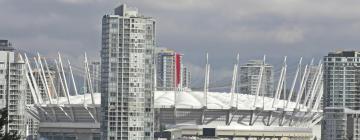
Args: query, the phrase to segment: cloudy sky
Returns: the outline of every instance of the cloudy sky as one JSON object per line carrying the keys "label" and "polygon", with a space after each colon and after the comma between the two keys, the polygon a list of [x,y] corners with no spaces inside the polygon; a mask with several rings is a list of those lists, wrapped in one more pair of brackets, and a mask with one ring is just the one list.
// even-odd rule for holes
{"label": "cloudy sky", "polygon": [[360,36],[360,0],[354,0],[230,0],[94,0],[0,0],[0,38],[11,40],[16,48],[29,52],[39,52],[49,57],[54,57],[58,51],[75,62],[80,62],[84,51],[88,53],[92,60],[98,59],[100,48],[101,19],[104,14],[111,13],[113,8],[122,3],[126,3],[131,7],[137,7],[143,15],[154,17],[157,22],[157,44],[161,47],[172,48],[184,54],[184,61],[192,70],[195,83],[199,83],[203,80],[202,75],[205,52],[209,52],[212,69],[212,80],[217,81],[223,81],[230,80],[232,65],[238,52],[242,63],[250,59],[261,59],[265,53],[269,62],[276,66],[280,65],[284,55],[288,56],[289,66],[293,68],[301,55],[308,61],[313,57],[319,59],[330,51],[343,50],[359,50]]}

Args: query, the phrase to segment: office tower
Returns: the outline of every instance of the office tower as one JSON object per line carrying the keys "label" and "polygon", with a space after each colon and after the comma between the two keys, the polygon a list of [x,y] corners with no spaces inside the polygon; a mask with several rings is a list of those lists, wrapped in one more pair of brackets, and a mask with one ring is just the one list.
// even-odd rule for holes
{"label": "office tower", "polygon": [[359,90],[360,82],[360,52],[354,51],[343,51],[339,52],[335,52],[331,53],[324,57],[324,90],[323,103],[324,119],[322,127],[322,138],[328,140],[339,140],[352,139],[356,140],[360,139],[360,132],[359,128],[360,124],[360,88]]}
{"label": "office tower", "polygon": [[181,85],[185,88],[190,89],[191,87],[191,73],[189,69],[183,65],[181,66],[183,66],[182,71],[182,77],[183,75],[182,80],[182,84],[184,85]]}
{"label": "office tower", "polygon": [[269,64],[263,64],[263,61],[259,60],[250,60],[249,62],[245,64],[240,66],[239,77],[240,81],[238,87],[241,87],[239,89],[241,94],[247,94],[256,95],[257,89],[259,84],[261,69],[261,67],[264,67],[264,71],[261,83],[261,86],[259,95],[263,95],[267,97],[273,97],[273,67]]}
{"label": "office tower", "polygon": [[24,114],[25,114],[26,89],[27,82],[26,79],[26,73],[25,64],[20,55],[15,52],[14,48],[12,48],[11,43],[7,40],[0,40],[0,108],[4,108],[4,107],[8,109],[8,115],[10,120],[13,120],[9,124],[4,127],[6,132],[16,131],[20,133],[24,138],[26,130],[25,123],[26,123]]}
{"label": "office tower", "polygon": [[136,9],[126,7],[126,5],[122,5],[114,9],[114,14],[104,15],[102,21],[102,39],[101,62],[101,93],[102,121],[101,125],[102,137],[105,140],[134,140],[153,139],[154,112],[153,108],[154,74],[154,57],[155,35],[155,22],[152,18],[141,15]]}
{"label": "office tower", "polygon": [[157,68],[156,67],[157,73],[157,90],[174,90],[179,87],[182,82],[182,54],[178,53],[173,50],[164,48],[157,49],[157,53],[156,51],[157,56],[156,60]]}
{"label": "office tower", "polygon": [[100,91],[100,79],[101,75],[100,77],[101,73],[100,68],[101,67],[100,62],[96,61],[93,61],[95,62],[91,62],[89,65],[89,69],[92,83],[93,90],[95,93],[99,93]]}

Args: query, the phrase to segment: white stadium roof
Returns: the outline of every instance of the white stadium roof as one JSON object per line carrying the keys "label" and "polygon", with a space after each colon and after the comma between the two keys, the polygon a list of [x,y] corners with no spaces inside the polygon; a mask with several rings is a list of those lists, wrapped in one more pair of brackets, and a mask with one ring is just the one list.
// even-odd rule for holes
{"label": "white stadium roof", "polygon": [[[174,106],[175,102],[176,97],[176,108],[190,108],[194,109],[198,108],[202,108],[204,103],[204,93],[201,91],[156,91],[154,96],[155,102],[155,108],[169,108]],[[207,109],[227,109],[231,108],[230,106],[231,98],[231,94],[223,92],[208,92],[207,103]],[[254,109],[253,103],[254,105],[255,95],[239,94],[234,94],[233,106],[239,109],[244,110],[249,110]],[[273,110],[277,108],[284,108],[287,101],[283,100],[277,100],[274,105],[274,107],[272,107],[273,102],[273,98],[258,96],[255,106],[256,107],[262,108],[266,110]],[[70,99],[71,104],[92,104],[91,94],[87,94],[83,95],[71,96]],[[54,103],[60,104],[68,104],[67,97],[61,97],[57,100],[55,99]],[[101,93],[93,93],[95,104],[100,104],[101,100]],[[295,108],[295,102],[289,102],[286,109],[291,109]],[[236,104],[236,98],[237,100],[237,107]],[[175,93],[178,95],[175,97]]]}

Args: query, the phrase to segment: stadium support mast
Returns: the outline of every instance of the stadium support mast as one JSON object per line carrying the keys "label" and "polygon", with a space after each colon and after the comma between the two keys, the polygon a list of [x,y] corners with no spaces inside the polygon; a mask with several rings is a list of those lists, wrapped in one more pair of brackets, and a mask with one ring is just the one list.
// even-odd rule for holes
{"label": "stadium support mast", "polygon": [[75,81],[72,69],[70,61],[68,59],[68,64],[69,68],[72,81],[74,89],[75,95],[78,95],[78,93]]}
{"label": "stadium support mast", "polygon": [[205,75],[204,90],[204,101],[203,106],[206,107],[207,107],[207,99],[208,101],[207,97],[209,82],[210,65],[208,62],[208,53],[206,53],[206,62],[205,71]]}
{"label": "stadium support mast", "polygon": [[[314,105],[312,109],[318,110],[319,108],[320,103],[321,101],[321,97],[322,97],[324,92],[323,91],[323,86],[321,86],[320,85],[319,94],[320,95],[318,95]],[[320,84],[321,85],[323,84],[323,81],[321,81]]]}
{"label": "stadium support mast", "polygon": [[28,66],[29,71],[32,82],[33,80],[33,84],[35,91],[35,93],[38,99],[40,105],[41,104],[43,103],[43,100],[40,94],[40,90],[38,84],[34,81],[36,81],[33,73],[32,68],[31,68],[29,59],[25,53],[25,60]]}
{"label": "stadium support mast", "polygon": [[323,67],[320,61],[318,68],[318,71],[316,77],[315,76],[315,81],[312,88],[310,98],[307,104],[306,104],[308,108],[312,108],[311,107],[313,103],[313,101],[315,97],[317,92],[320,85],[319,84],[321,83],[321,79],[323,74],[322,67]]}
{"label": "stadium support mast", "polygon": [[62,74],[64,82],[65,87],[64,85],[66,92],[65,93],[68,99],[70,105],[70,96],[67,82],[63,66],[62,59],[60,53],[58,53],[58,58],[60,66],[60,67]]}
{"label": "stadium support mast", "polygon": [[230,92],[231,96],[230,107],[235,107],[238,105],[234,106],[234,96],[236,87],[237,75],[239,60],[239,54],[237,54],[235,66],[234,64],[234,67],[232,80],[232,84]]}
{"label": "stadium support mast", "polygon": [[258,98],[261,88],[261,87],[263,76],[264,71],[265,67],[266,55],[264,55],[263,58],[263,64],[260,69],[260,75],[258,84],[255,97],[253,104],[254,107],[256,107],[257,98]]}
{"label": "stadium support mast", "polygon": [[53,103],[52,98],[50,92],[50,88],[49,88],[45,73],[44,68],[42,63],[40,54],[38,53],[37,52],[38,59],[39,60],[37,60],[40,66],[40,68],[41,74],[39,71],[39,75],[43,75],[42,76],[40,76],[44,78],[39,78],[43,81],[45,88],[45,93],[47,94],[49,101],[50,105],[51,104]]}
{"label": "stadium support mast", "polygon": [[26,75],[28,82],[35,104],[40,104],[42,103],[41,96],[40,97],[38,96],[39,90],[36,83],[31,84],[33,83],[30,81],[35,81],[35,79],[32,72],[32,69],[29,62],[28,58],[26,54],[24,54],[25,58],[25,62],[27,66],[29,73],[30,74],[26,74]]}
{"label": "stadium support mast", "polygon": [[61,88],[63,92],[67,98],[68,102],[69,105],[70,103],[70,98],[67,96],[64,83],[62,79],[63,79],[61,75],[58,63],[56,59],[54,60],[56,67],[60,82],[62,88]]}
{"label": "stadium support mast", "polygon": [[90,74],[88,64],[87,54],[85,52],[84,56],[85,56],[84,60],[85,58],[85,71],[87,79],[87,81],[89,88],[91,94],[92,104],[95,104],[95,101],[93,93],[92,83]]}
{"label": "stadium support mast", "polygon": [[299,73],[299,72],[301,68],[302,61],[302,57],[301,57],[298,64],[294,79],[293,80],[290,91],[286,104],[286,108],[288,107],[288,103],[290,102],[293,95],[293,94],[298,77]]}
{"label": "stadium support mast", "polygon": [[[274,98],[272,104],[272,108],[274,108],[276,101],[280,98],[281,92],[281,90],[283,90],[286,77],[286,66],[287,68],[286,62],[287,58],[285,55],[283,65],[282,67],[280,76],[277,87]],[[285,94],[284,92],[283,94]]]}
{"label": "stadium support mast", "polygon": [[49,67],[46,59],[44,59],[45,66],[48,74],[49,74],[50,81],[51,83],[52,89],[56,98],[58,98],[59,97],[55,87],[54,80],[51,74],[50,73]]}
{"label": "stadium support mast", "polygon": [[[305,96],[305,100],[303,101],[303,105],[307,105],[307,103],[311,100],[309,100],[311,97],[313,92],[312,91],[314,90],[315,86],[314,87],[317,78],[317,74],[318,75],[320,71],[316,70],[315,75],[310,77],[311,76],[309,76],[311,79],[311,88],[310,86],[309,91],[308,89]],[[317,68],[319,68],[321,63],[321,62],[320,60]],[[312,61],[310,65],[313,66],[312,62],[313,63]],[[309,73],[311,72],[311,68],[309,71],[310,71]]]}
{"label": "stadium support mast", "polygon": [[298,106],[299,106],[301,98],[302,98],[304,91],[304,90],[306,86],[306,82],[308,78],[309,74],[308,65],[306,65],[304,69],[303,77],[302,78],[299,89],[297,94],[298,94],[297,98],[296,99],[296,103],[295,108],[296,110]]}

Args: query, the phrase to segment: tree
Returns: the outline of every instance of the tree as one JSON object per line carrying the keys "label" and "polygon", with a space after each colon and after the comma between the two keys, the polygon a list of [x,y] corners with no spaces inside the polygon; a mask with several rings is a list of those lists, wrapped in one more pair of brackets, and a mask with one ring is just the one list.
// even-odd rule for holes
{"label": "tree", "polygon": [[20,140],[21,136],[19,135],[17,131],[4,132],[6,131],[4,130],[6,125],[12,121],[8,121],[8,112],[6,108],[3,109],[0,109],[0,140]]}

